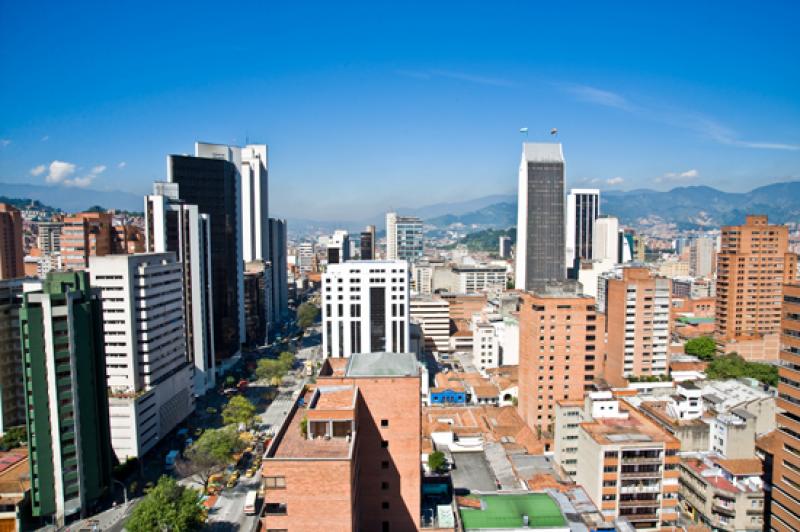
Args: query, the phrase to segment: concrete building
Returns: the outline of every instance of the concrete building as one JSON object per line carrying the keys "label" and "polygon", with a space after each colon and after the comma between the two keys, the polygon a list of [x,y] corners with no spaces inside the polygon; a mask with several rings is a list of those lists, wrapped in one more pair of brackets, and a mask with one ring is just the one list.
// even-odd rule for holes
{"label": "concrete building", "polygon": [[780,330],[783,283],[794,281],[797,277],[797,255],[788,252],[788,228],[784,226],[769,225],[767,216],[747,216],[744,226],[722,226],[720,248],[717,257],[716,329],[715,336],[720,353],[736,352],[747,360],[778,361],[779,349],[778,335]]}
{"label": "concrete building", "polygon": [[288,299],[288,293],[287,224],[286,220],[270,218],[270,249],[272,280],[272,308],[275,326],[282,323],[289,318]]}
{"label": "concrete building", "polygon": [[19,312],[22,305],[23,285],[23,278],[0,280],[0,434],[5,432],[11,427],[24,425],[26,421],[25,402],[25,391],[23,385],[20,336]]}
{"label": "concrete building", "polygon": [[211,261],[211,283],[214,288],[213,303],[214,350],[217,361],[228,359],[239,355],[241,346],[245,339],[243,285],[242,203],[240,168],[241,164],[241,150],[234,147],[197,142],[195,146],[195,156],[183,155],[168,155],[167,160],[167,181],[178,185],[179,199],[188,205],[196,205],[200,214],[207,215],[210,221],[210,235],[209,246]]}
{"label": "concrete building", "polygon": [[88,267],[89,256],[102,256],[112,253],[112,244],[111,229],[112,219],[110,213],[92,212],[86,212],[65,217],[60,242],[63,268],[69,270],[80,270]]}
{"label": "concrete building", "polygon": [[511,237],[507,236],[500,236],[499,239],[498,250],[498,254],[500,258],[511,258],[512,248],[512,242]]}
{"label": "concrete building", "polygon": [[765,496],[761,461],[755,458],[731,460],[711,455],[685,458],[680,465],[680,496],[683,506],[684,513],[690,520],[708,527],[712,530],[758,532],[763,530],[764,522]]}
{"label": "concrete building", "polygon": [[412,275],[413,291],[419,295],[426,296],[433,294],[433,282],[434,272],[438,267],[443,266],[443,263],[437,263],[423,259],[412,264]]}
{"label": "concrete building", "polygon": [[295,401],[286,419],[269,446],[262,466],[265,509],[262,525],[265,530],[324,530],[332,532],[359,530],[420,530],[421,512],[421,431],[420,370],[415,357],[409,353],[355,354],[347,360],[328,359],[320,372],[315,389],[304,389],[303,401]]}
{"label": "concrete building", "polygon": [[327,247],[327,260],[328,264],[337,264],[346,262],[351,259],[350,250],[350,242],[348,232],[344,230],[336,230],[331,238],[329,239]]}
{"label": "concrete building", "polygon": [[593,254],[591,258],[598,261],[608,261],[616,263],[621,263],[619,244],[619,223],[617,218],[612,216],[602,216],[595,220],[593,238],[592,252]]}
{"label": "concrete building", "polygon": [[472,330],[473,334],[473,363],[482,375],[486,375],[488,370],[502,366],[515,366],[519,364],[519,323],[516,318],[497,313],[484,313],[473,316]]}
{"label": "concrete building", "polygon": [[360,235],[360,260],[376,260],[377,258],[375,251],[376,237],[376,227],[373,225],[368,225],[364,231]]}
{"label": "concrete building", "polygon": [[502,266],[484,265],[478,265],[470,266],[462,265],[452,266],[452,273],[457,276],[456,292],[465,294],[478,292],[486,290],[505,290],[507,277],[506,276],[506,267]]}
{"label": "concrete building", "polygon": [[43,257],[48,257],[59,256],[61,251],[61,235],[63,226],[63,222],[59,220],[54,220],[50,221],[44,221],[36,223],[37,229],[37,245],[41,251]]}
{"label": "concrete building", "polygon": [[701,277],[705,278],[710,277],[715,273],[716,253],[716,239],[709,237],[699,237],[692,240],[690,247],[689,272],[693,277]]}
{"label": "concrete building", "polygon": [[405,260],[412,263],[423,257],[424,253],[423,224],[422,220],[416,217],[408,216],[401,216],[393,212],[386,215],[387,260]]}
{"label": "concrete building", "polygon": [[111,490],[112,452],[109,424],[109,405],[105,387],[106,377],[102,312],[99,294],[90,288],[88,273],[84,272],[49,273],[41,291],[25,293],[21,311],[23,381],[26,392],[27,427],[31,480],[31,508],[33,517],[46,518],[61,527],[79,517],[89,516],[94,508]]}
{"label": "concrete building", "polygon": [[[598,290],[599,284],[603,275],[614,270],[616,265],[615,261],[609,260],[591,260],[589,261],[581,261],[578,272],[577,279],[581,286],[585,295],[597,298],[599,297]],[[605,280],[603,280],[604,288],[605,290]]]}
{"label": "concrete building", "polygon": [[24,257],[22,231],[22,218],[19,210],[8,204],[4,203],[0,203],[0,280],[24,277],[24,270],[23,261]]}
{"label": "concrete building", "polygon": [[271,308],[271,269],[270,264],[260,260],[246,263],[244,276],[246,343],[251,346],[261,346],[267,343],[268,326],[270,322]]}
{"label": "concrete building", "polygon": [[411,321],[419,323],[422,330],[424,343],[424,350],[429,353],[450,352],[450,331],[449,304],[447,300],[437,297],[415,296],[410,299],[410,317]]}
{"label": "concrete building", "polygon": [[519,397],[518,406],[520,415],[532,429],[545,433],[551,433],[556,401],[582,399],[596,377],[602,375],[604,351],[604,316],[595,310],[595,299],[581,295],[576,284],[569,283],[561,287],[555,286],[532,293],[523,293],[519,321]]}
{"label": "concrete building", "polygon": [[242,240],[243,250],[242,257],[245,262],[270,260],[269,251],[269,229],[268,158],[268,146],[263,144],[247,145],[241,149],[241,157],[240,174],[241,178],[242,232]]}
{"label": "concrete building", "polygon": [[154,194],[144,197],[146,251],[152,253],[173,252],[182,267],[183,281],[185,329],[188,360],[194,365],[194,393],[201,394],[214,387],[216,362],[214,334],[216,330],[215,325],[213,274],[211,248],[211,221],[209,215],[201,213],[197,206],[183,203],[179,198],[178,185],[174,183],[154,183]]}
{"label": "concrete building", "polygon": [[303,242],[297,246],[297,264],[301,273],[308,273],[312,271],[314,266],[316,252],[314,243],[310,242]]}
{"label": "concrete building", "polygon": [[[576,441],[572,445],[577,448],[574,480],[584,488],[589,497],[600,509],[607,523],[624,517],[638,530],[657,530],[676,525],[678,517],[679,463],[678,451],[681,443],[626,402],[618,400],[608,391],[587,394]],[[560,439],[559,427],[556,427],[556,440]]]}
{"label": "concrete building", "polygon": [[90,258],[90,273],[92,286],[100,290],[101,295],[112,445],[120,463],[129,458],[141,458],[179,423],[193,412],[193,366],[188,361],[186,345],[182,266],[171,252],[130,255],[116,255]]}
{"label": "concrete building", "polygon": [[774,530],[782,532],[800,530],[800,284],[787,284],[783,296],[781,328],[782,327],[779,377],[777,405],[780,409],[776,419],[778,429],[775,433],[776,444],[774,446],[773,468],[771,472],[772,496],[770,527]]}
{"label": "concrete building", "polygon": [[145,248],[145,237],[140,227],[130,224],[121,224],[112,226],[111,233],[111,253],[116,254],[131,254],[144,252]]}
{"label": "concrete building", "polygon": [[608,278],[606,300],[607,356],[605,366],[605,379],[614,386],[624,386],[629,376],[659,376],[668,374],[668,353],[671,325],[670,302],[670,280],[653,276],[649,269],[640,267],[626,267],[621,269],[618,278]]}
{"label": "concrete building", "polygon": [[553,281],[563,281],[566,277],[565,259],[564,196],[565,164],[561,144],[537,143],[524,143],[519,172],[517,239],[516,248],[516,288],[523,290],[533,290],[537,285]]}
{"label": "concrete building", "polygon": [[330,265],[322,278],[322,290],[321,294],[323,338],[323,356],[328,357],[349,357],[354,353],[395,352],[406,352],[410,344],[409,329],[409,308],[410,300],[408,263],[403,260],[381,261],[353,261],[342,264]]}
{"label": "concrete building", "polygon": [[600,191],[596,189],[571,189],[567,197],[566,238],[566,268],[571,269],[577,268],[581,260],[589,260],[593,258],[593,236],[595,221],[600,216]]}

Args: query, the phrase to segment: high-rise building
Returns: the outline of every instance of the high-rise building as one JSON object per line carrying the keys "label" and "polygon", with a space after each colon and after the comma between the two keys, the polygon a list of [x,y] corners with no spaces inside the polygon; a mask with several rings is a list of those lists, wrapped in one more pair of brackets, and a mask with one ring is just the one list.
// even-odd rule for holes
{"label": "high-rise building", "polygon": [[499,239],[498,249],[498,253],[500,258],[511,258],[511,250],[512,244],[511,237],[507,236],[500,236]]}
{"label": "high-rise building", "polygon": [[382,261],[352,261],[347,263],[330,265],[322,278],[322,299],[323,353],[324,357],[350,357],[353,353],[406,352],[409,348],[409,265],[405,260]]}
{"label": "high-rise building", "polygon": [[409,216],[401,216],[396,213],[392,212],[386,215],[387,260],[405,260],[412,263],[420,259],[424,253],[423,222],[420,218]]}
{"label": "high-rise building", "polygon": [[767,216],[747,216],[745,224],[740,226],[726,226],[721,228],[721,243],[717,259],[717,275],[715,337],[720,352],[736,352],[747,360],[777,360],[779,352],[779,337],[783,283],[794,281],[797,276],[797,255],[788,252],[788,227],[768,224]]}
{"label": "high-rise building", "polygon": [[184,280],[181,266],[172,252],[129,255],[113,255],[90,258],[89,272],[92,286],[100,290],[105,343],[107,384],[109,396],[112,446],[121,464],[129,458],[143,456],[193,411],[193,367],[187,358],[183,293]]}
{"label": "high-rise building", "polygon": [[215,355],[218,361],[237,355],[244,340],[243,260],[240,176],[238,170],[241,152],[228,146],[195,143],[195,156],[179,155],[168,155],[168,181],[179,185],[179,197],[185,204],[197,206],[199,213],[210,216],[210,248],[213,295],[213,316]]}
{"label": "high-rise building", "polygon": [[0,203],[0,279],[11,279],[20,277],[24,277],[24,266],[23,261],[24,257],[22,231],[22,218],[19,210],[8,204],[4,203]]}
{"label": "high-rise building", "polygon": [[112,227],[111,237],[112,239],[112,246],[111,253],[116,254],[131,254],[144,252],[145,248],[145,238],[141,228],[132,224],[120,224]]}
{"label": "high-rise building", "polygon": [[716,244],[715,239],[708,237],[698,237],[691,242],[690,249],[690,274],[695,277],[711,277],[715,271],[715,266]]}
{"label": "high-rise building", "polygon": [[565,165],[561,144],[541,143],[524,143],[519,173],[517,240],[516,249],[516,288],[522,290],[532,290],[543,283],[563,281],[566,277],[565,259],[564,194]]}
{"label": "high-rise building", "polygon": [[24,425],[26,420],[25,405],[25,393],[23,385],[20,336],[19,312],[22,304],[23,288],[24,279],[19,278],[14,279],[0,280],[0,433],[4,433],[11,427]]}
{"label": "high-rise building", "polygon": [[112,218],[111,214],[102,212],[85,212],[65,217],[60,242],[63,268],[67,270],[81,270],[87,268],[90,256],[102,256],[112,253],[112,238],[111,233]]}
{"label": "high-rise building", "polygon": [[64,225],[62,221],[54,220],[52,221],[43,221],[36,224],[38,233],[37,240],[37,244],[43,255],[51,255],[60,253],[61,249],[61,232]]}
{"label": "high-rise building", "polygon": [[361,232],[360,239],[360,260],[376,260],[377,258],[375,254],[376,232],[376,227],[373,225],[368,225],[365,231]]}
{"label": "high-rise building", "polygon": [[336,230],[333,235],[328,241],[327,250],[327,260],[328,264],[334,264],[343,263],[350,260],[350,241],[348,232],[344,230]]}
{"label": "high-rise building", "polygon": [[270,248],[272,283],[272,311],[275,324],[285,321],[288,317],[288,283],[287,234],[287,224],[286,220],[270,218]]}
{"label": "high-rise building", "polygon": [[183,203],[179,199],[177,183],[158,183],[154,184],[154,194],[144,197],[146,250],[152,253],[174,252],[182,268],[184,291],[184,309],[187,352],[188,359],[194,366],[194,385],[195,393],[201,394],[215,385],[214,296],[211,251],[211,221],[209,215],[201,213],[197,206]]}
{"label": "high-rise building", "polygon": [[420,368],[412,353],[375,353],[371,354],[355,354],[347,360],[329,360],[324,363],[314,389],[306,389],[302,401],[294,401],[288,416],[267,450],[263,464],[264,512],[261,523],[266,530],[385,531],[420,531],[421,505],[420,433],[421,429]]}
{"label": "high-rise building", "polygon": [[611,216],[603,216],[597,218],[594,223],[592,253],[592,259],[599,261],[610,261],[613,263],[618,263],[622,262],[620,254],[619,243],[620,240],[618,218]]}
{"label": "high-rise building", "polygon": [[530,427],[543,433],[551,433],[556,401],[582,399],[596,377],[602,376],[604,351],[604,316],[595,310],[595,299],[581,294],[576,283],[566,283],[560,286],[556,285],[546,286],[533,293],[523,293],[519,321],[519,413]]}
{"label": "high-rise building", "polygon": [[23,374],[27,418],[27,434],[30,453],[31,492],[30,497],[33,517],[50,517],[60,527],[78,517],[86,517],[110,491],[113,453],[110,436],[102,310],[99,294],[91,289],[88,272],[62,272],[48,274],[41,291],[25,293],[20,312]]}
{"label": "high-rise building", "polygon": [[315,247],[313,242],[304,242],[297,246],[297,264],[301,273],[308,273],[312,271],[315,259]]}
{"label": "high-rise building", "polygon": [[251,346],[258,346],[267,343],[268,326],[271,321],[271,300],[272,292],[267,287],[271,288],[271,265],[263,261],[246,262],[244,275],[246,343]]}
{"label": "high-rise building", "polygon": [[628,376],[646,377],[667,375],[669,370],[668,350],[670,341],[671,321],[671,279],[654,276],[648,268],[638,267],[625,267],[610,275],[607,281],[605,299],[607,350],[605,369],[606,380],[613,386],[625,386]]}
{"label": "high-rise building", "polygon": [[437,352],[450,352],[450,330],[449,305],[448,301],[438,297],[426,296],[411,297],[410,308],[410,317],[411,321],[419,323],[422,331],[425,351],[430,353]]}
{"label": "high-rise building", "polygon": [[263,145],[247,145],[241,149],[241,162],[240,171],[241,175],[243,260],[247,262],[259,260],[269,260],[268,189],[268,146]]}
{"label": "high-rise building", "polygon": [[783,296],[782,315],[782,329],[778,391],[776,425],[773,464],[771,479],[771,515],[769,524],[772,530],[783,532],[800,530],[800,284],[795,283],[785,285]]}
{"label": "high-rise building", "polygon": [[600,191],[596,189],[571,189],[567,198],[566,237],[566,268],[577,268],[581,260],[593,259],[593,237],[594,223],[600,214]]}

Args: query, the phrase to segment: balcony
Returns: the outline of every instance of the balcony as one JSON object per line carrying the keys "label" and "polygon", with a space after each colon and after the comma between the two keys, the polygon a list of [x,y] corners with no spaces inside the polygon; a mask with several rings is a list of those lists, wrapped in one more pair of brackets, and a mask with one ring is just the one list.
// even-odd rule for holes
{"label": "balcony", "polygon": [[625,494],[657,493],[661,493],[661,489],[660,485],[656,484],[657,485],[646,485],[640,486],[636,485],[630,486],[624,486],[624,485],[620,487],[620,493]]}
{"label": "balcony", "polygon": [[634,457],[627,457],[623,455],[622,460],[623,464],[661,464],[663,460],[661,456],[650,457],[646,456]]}
{"label": "balcony", "polygon": [[633,499],[629,500],[619,500],[619,506],[623,508],[628,507],[651,507],[654,509],[660,508],[660,501],[657,499]]}
{"label": "balcony", "polygon": [[658,521],[658,515],[654,513],[642,514],[626,514],[620,513],[620,517],[623,517],[627,519],[632,522],[649,521]]}
{"label": "balcony", "polygon": [[662,478],[662,471],[624,471],[620,472],[623,479],[632,478]]}

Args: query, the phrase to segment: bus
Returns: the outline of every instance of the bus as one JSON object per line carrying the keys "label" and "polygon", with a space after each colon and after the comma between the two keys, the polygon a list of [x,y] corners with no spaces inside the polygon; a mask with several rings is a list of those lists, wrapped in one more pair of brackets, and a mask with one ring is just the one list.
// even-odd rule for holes
{"label": "bus", "polygon": [[245,515],[256,515],[257,491],[255,490],[250,490],[246,495],[244,506],[244,511]]}

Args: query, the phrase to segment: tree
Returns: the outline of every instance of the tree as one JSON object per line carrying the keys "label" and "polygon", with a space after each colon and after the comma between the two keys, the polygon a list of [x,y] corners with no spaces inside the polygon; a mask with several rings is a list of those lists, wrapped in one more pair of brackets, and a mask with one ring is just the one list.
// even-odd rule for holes
{"label": "tree", "polygon": [[234,427],[225,427],[220,429],[207,429],[184,453],[184,459],[177,461],[176,466],[181,474],[185,476],[195,475],[199,476],[205,489],[208,487],[209,477],[224,468],[233,453],[241,449],[243,445]]}
{"label": "tree", "polygon": [[279,360],[269,359],[262,359],[258,361],[256,369],[256,375],[261,379],[267,379],[271,381],[274,379],[281,379],[286,373],[286,368]]}
{"label": "tree", "polygon": [[20,447],[27,443],[27,435],[26,426],[22,425],[23,426],[10,427],[0,439],[0,450],[5,451],[14,448]]}
{"label": "tree", "polygon": [[153,531],[186,532],[198,531],[203,528],[205,521],[205,512],[200,495],[197,490],[177,484],[175,480],[166,476],[162,476],[155,487],[153,487],[135,508],[124,527],[130,532],[149,532]]}
{"label": "tree", "polygon": [[716,351],[716,345],[714,341],[711,337],[699,337],[688,340],[685,345],[684,348],[685,353],[691,355],[695,356],[703,360],[709,361],[714,358]]}
{"label": "tree", "polygon": [[755,379],[765,384],[776,386],[779,379],[777,367],[772,365],[745,361],[742,357],[735,353],[731,353],[714,359],[708,365],[705,372],[709,379],[722,379],[746,377]]}
{"label": "tree", "polygon": [[440,451],[435,451],[430,453],[428,457],[428,465],[429,469],[433,472],[444,472],[446,469],[446,464],[447,462],[444,453]]}
{"label": "tree", "polygon": [[305,329],[313,325],[319,314],[320,310],[317,306],[309,302],[304,302],[298,307],[297,314],[297,323],[299,327]]}
{"label": "tree", "polygon": [[223,408],[222,413],[223,423],[227,425],[232,424],[238,425],[242,423],[248,425],[253,420],[256,409],[254,405],[245,397],[240,395],[236,395],[230,399],[227,405]]}
{"label": "tree", "polygon": [[281,364],[285,369],[285,372],[288,372],[293,367],[295,360],[294,354],[288,351],[285,351],[280,354],[278,359]]}

